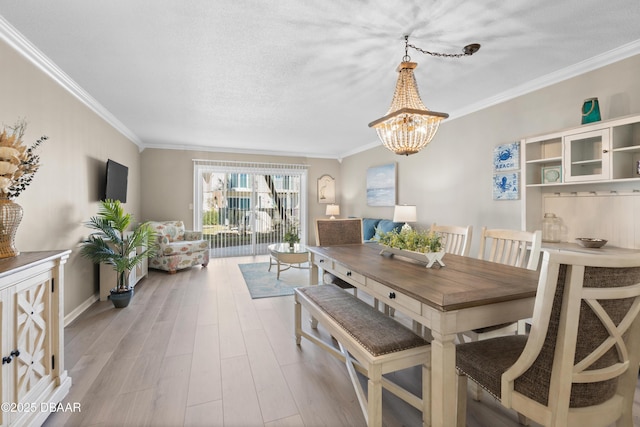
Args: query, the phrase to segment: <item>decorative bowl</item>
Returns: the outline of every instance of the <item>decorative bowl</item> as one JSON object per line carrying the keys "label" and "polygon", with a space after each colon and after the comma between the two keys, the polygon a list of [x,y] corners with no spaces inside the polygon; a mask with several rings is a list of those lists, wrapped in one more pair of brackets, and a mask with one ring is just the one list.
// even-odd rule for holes
{"label": "decorative bowl", "polygon": [[582,246],[586,248],[599,248],[603,246],[607,243],[607,240],[603,239],[595,238],[576,238],[576,241]]}

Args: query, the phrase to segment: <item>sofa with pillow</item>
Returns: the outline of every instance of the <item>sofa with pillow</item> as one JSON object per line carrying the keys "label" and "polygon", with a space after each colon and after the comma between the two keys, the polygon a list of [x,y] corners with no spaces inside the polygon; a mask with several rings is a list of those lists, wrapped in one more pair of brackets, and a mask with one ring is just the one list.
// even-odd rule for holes
{"label": "sofa with pillow", "polygon": [[391,231],[395,229],[399,232],[404,223],[400,222],[395,222],[391,220],[375,218],[363,218],[363,239],[365,242],[378,241],[377,237],[378,233],[382,233]]}
{"label": "sofa with pillow", "polygon": [[172,274],[179,270],[192,267],[199,264],[206,268],[209,261],[209,242],[202,238],[202,232],[186,230],[183,221],[149,221],[148,223],[157,235],[158,249],[156,256],[149,259],[149,267],[155,269],[167,271]]}

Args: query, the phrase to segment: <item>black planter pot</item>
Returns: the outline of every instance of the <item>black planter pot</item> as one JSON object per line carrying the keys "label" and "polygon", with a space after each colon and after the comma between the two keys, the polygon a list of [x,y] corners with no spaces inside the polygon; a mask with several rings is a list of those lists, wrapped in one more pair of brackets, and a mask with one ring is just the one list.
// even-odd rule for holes
{"label": "black planter pot", "polygon": [[129,290],[124,292],[116,292],[113,288],[110,292],[110,297],[109,297],[113,304],[115,308],[124,308],[128,306],[133,296],[134,292],[134,288],[129,288]]}

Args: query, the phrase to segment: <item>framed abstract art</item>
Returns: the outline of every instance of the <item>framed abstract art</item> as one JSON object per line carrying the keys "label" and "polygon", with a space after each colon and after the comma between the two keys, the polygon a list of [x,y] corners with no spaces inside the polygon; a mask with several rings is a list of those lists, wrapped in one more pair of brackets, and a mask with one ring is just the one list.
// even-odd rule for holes
{"label": "framed abstract art", "polygon": [[395,206],[396,202],[396,163],[388,164],[374,167],[370,167],[367,171],[366,182],[367,206]]}

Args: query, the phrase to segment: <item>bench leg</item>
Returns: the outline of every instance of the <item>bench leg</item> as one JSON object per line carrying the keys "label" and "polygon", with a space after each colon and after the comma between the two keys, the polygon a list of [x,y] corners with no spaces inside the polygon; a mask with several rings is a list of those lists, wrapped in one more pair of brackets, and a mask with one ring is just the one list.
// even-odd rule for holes
{"label": "bench leg", "polygon": [[295,304],[295,333],[296,345],[300,346],[301,342],[302,322],[301,323],[302,309],[301,305],[296,299]]}
{"label": "bench leg", "polygon": [[430,358],[426,363],[422,365],[422,399],[423,407],[422,411],[423,427],[431,427],[431,363]]}
{"label": "bench leg", "polygon": [[467,396],[467,377],[463,374],[456,370],[457,376],[457,427],[465,427],[466,425]]}
{"label": "bench leg", "polygon": [[382,378],[380,366],[372,366],[368,373],[369,378],[368,383],[367,408],[368,418],[367,423],[368,427],[377,427],[382,426]]}

